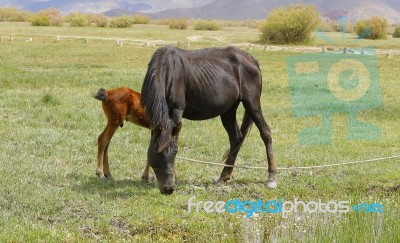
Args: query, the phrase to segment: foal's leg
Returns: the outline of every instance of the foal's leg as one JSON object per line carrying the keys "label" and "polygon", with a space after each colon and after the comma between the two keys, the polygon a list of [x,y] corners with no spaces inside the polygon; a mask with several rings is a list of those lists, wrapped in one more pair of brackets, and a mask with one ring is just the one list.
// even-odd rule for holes
{"label": "foal's leg", "polygon": [[255,99],[258,97],[253,97],[253,101],[243,100],[243,104],[247,112],[249,112],[251,116],[259,131],[266,148],[267,157],[268,163],[268,170],[269,174],[268,178],[267,187],[272,188],[276,188],[277,184],[275,180],[276,166],[273,154],[272,147],[272,140],[270,128],[266,122],[263,116],[261,108],[259,99]]}
{"label": "foal's leg", "polygon": [[[106,145],[104,153],[103,167],[104,171],[104,175],[107,179],[111,179],[112,177],[109,165],[108,152],[108,147],[109,149],[110,140],[109,143]],[[111,136],[110,141],[112,137],[113,136]]]}
{"label": "foal's leg", "polygon": [[[234,165],[235,161],[241,145],[242,135],[237,123],[236,116],[236,110],[238,105],[233,106],[227,113],[221,115],[221,119],[222,123],[228,134],[230,143],[230,148],[228,152],[225,156],[226,157],[225,164],[228,165]],[[218,182],[224,182],[228,181],[231,177],[232,172],[234,167],[227,167],[225,166],[222,171]]]}
{"label": "foal's leg", "polygon": [[108,147],[112,137],[117,129],[119,125],[116,125],[108,123],[106,127],[103,132],[102,132],[98,138],[98,160],[96,172],[96,175],[101,178],[107,178],[111,177],[110,169],[109,168],[108,155],[107,150],[108,152]]}
{"label": "foal's leg", "polygon": [[148,181],[149,177],[149,170],[150,164],[147,162],[142,175],[141,178],[143,181]]}

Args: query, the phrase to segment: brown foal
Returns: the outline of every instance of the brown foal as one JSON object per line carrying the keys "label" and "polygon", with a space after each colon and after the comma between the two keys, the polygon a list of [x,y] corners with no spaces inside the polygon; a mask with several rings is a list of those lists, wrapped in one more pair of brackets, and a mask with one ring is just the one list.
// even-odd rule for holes
{"label": "brown foal", "polygon": [[[109,164],[108,153],[108,148],[111,140],[118,127],[123,127],[124,121],[129,121],[136,125],[144,127],[149,129],[149,123],[146,117],[144,108],[141,106],[140,102],[141,94],[131,89],[123,87],[110,90],[100,89],[94,97],[97,99],[102,101],[102,107],[107,119],[107,125],[102,133],[98,136],[98,160],[96,172],[96,175],[101,178],[112,178]],[[142,177],[143,180],[148,180],[149,176],[149,165],[147,162]]]}

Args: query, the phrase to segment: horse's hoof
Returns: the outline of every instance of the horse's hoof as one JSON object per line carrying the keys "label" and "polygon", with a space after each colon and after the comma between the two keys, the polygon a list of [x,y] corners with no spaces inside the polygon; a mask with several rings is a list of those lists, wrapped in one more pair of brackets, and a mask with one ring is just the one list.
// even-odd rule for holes
{"label": "horse's hoof", "polygon": [[267,187],[270,188],[276,188],[277,186],[277,182],[275,180],[271,181],[273,180],[268,180],[267,183]]}
{"label": "horse's hoof", "polygon": [[147,182],[149,181],[149,176],[142,175],[141,178],[142,181]]}
{"label": "horse's hoof", "polygon": [[219,184],[223,184],[227,182],[229,179],[230,181],[230,177],[220,177],[219,179],[215,180],[214,179],[214,183]]}

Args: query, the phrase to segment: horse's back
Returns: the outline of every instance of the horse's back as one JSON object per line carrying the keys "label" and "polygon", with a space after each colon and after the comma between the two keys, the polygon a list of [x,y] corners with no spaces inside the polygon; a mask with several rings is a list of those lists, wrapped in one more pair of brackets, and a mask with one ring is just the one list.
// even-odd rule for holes
{"label": "horse's back", "polygon": [[[162,92],[169,107],[176,107],[179,109],[184,109],[183,117],[190,119],[199,120],[207,119],[215,117],[225,113],[236,103],[241,100],[243,95],[250,95],[261,88],[261,76],[257,61],[248,53],[234,47],[214,48],[210,48],[191,50],[184,50],[176,47],[168,46],[159,49],[155,52],[149,64],[147,77],[145,80],[144,87],[148,87],[148,82],[158,82],[158,89],[163,89]],[[142,94],[144,96],[143,90],[147,90],[142,88]]]}

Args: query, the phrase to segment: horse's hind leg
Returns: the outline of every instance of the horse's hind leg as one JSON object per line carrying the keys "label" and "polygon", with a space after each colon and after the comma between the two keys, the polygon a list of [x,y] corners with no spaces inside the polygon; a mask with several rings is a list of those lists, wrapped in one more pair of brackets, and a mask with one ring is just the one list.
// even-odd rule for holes
{"label": "horse's hind leg", "polygon": [[[233,106],[226,114],[221,115],[221,119],[222,123],[228,134],[230,143],[230,148],[225,157],[226,158],[225,163],[227,165],[234,165],[237,155],[241,145],[242,139],[242,135],[237,123],[236,117],[236,113],[237,105]],[[224,182],[228,181],[231,177],[233,169],[232,167],[225,166],[222,171],[218,182]]]}
{"label": "horse's hind leg", "polygon": [[275,182],[276,166],[272,149],[272,138],[270,128],[266,122],[263,116],[261,108],[259,99],[257,99],[254,96],[252,100],[253,101],[243,100],[243,104],[246,110],[251,116],[259,131],[266,148],[267,157],[268,163],[268,170],[269,174],[268,178],[267,187],[271,188],[275,188],[277,185],[276,180]]}
{"label": "horse's hind leg", "polygon": [[101,178],[110,178],[111,176],[109,165],[108,156],[108,147],[112,137],[117,129],[118,125],[116,126],[111,124],[107,124],[106,128],[104,130],[100,135],[98,138],[98,160],[96,172],[96,175]]}

